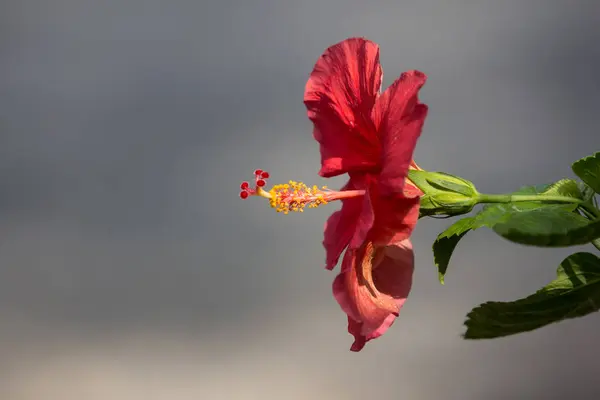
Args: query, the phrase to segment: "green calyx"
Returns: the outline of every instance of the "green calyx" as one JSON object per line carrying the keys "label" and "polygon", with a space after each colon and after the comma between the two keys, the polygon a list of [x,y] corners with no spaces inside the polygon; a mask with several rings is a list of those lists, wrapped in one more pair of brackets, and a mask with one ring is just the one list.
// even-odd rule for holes
{"label": "green calyx", "polygon": [[471,182],[462,178],[440,172],[434,172],[419,170],[410,170],[408,175],[413,184],[419,188],[424,194],[421,198],[420,209],[421,217],[427,216],[440,215],[452,216],[464,214],[470,212],[478,202],[479,194]]}

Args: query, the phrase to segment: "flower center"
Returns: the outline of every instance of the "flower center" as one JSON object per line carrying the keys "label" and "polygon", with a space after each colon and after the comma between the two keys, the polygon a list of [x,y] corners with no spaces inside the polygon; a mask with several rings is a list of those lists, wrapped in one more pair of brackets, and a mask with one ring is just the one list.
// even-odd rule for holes
{"label": "flower center", "polygon": [[278,212],[282,212],[287,215],[290,211],[297,212],[303,212],[305,207],[311,208],[315,208],[333,201],[362,196],[365,194],[365,190],[355,190],[337,191],[331,190],[324,186],[320,188],[316,186],[310,187],[301,182],[290,181],[286,184],[281,184],[275,185],[268,191],[264,189],[267,180],[270,176],[268,172],[259,169],[254,171],[255,179],[255,184],[252,189],[249,183],[245,181],[240,185],[240,198],[245,199],[251,196],[257,196],[269,199],[270,206]]}

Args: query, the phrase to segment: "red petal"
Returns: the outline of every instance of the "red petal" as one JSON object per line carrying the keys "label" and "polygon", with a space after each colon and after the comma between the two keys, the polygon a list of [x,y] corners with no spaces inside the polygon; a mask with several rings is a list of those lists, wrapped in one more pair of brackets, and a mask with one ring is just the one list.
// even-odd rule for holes
{"label": "red petal", "polygon": [[[343,199],[341,209],[333,213],[325,223],[323,245],[326,250],[326,269],[332,270],[338,262],[340,255],[350,242],[355,235],[357,228],[364,206],[364,199],[360,197]],[[350,190],[362,190],[366,188],[367,177],[360,174],[352,174],[349,181],[341,189],[341,191]]]}
{"label": "red petal", "polygon": [[373,196],[373,206],[375,217],[368,239],[377,245],[382,246],[401,241],[409,237],[418,221],[419,215],[420,197],[405,197],[401,195],[392,195],[390,196]]}
{"label": "red petal", "polygon": [[356,352],[360,351],[365,345],[368,341],[377,338],[381,336],[386,332],[388,328],[392,326],[394,322],[397,317],[393,314],[389,314],[379,328],[368,336],[363,335],[361,332],[363,327],[362,323],[356,321],[349,317],[348,318],[348,332],[354,336],[354,342],[349,350]]}
{"label": "red petal", "polygon": [[[373,283],[381,296],[387,296],[395,302],[397,310],[401,309],[410,291],[412,284],[412,276],[414,268],[414,255],[412,249],[412,245],[408,239],[393,246],[386,247],[383,259],[373,270]],[[370,308],[352,304],[353,297],[350,291],[343,291],[344,287],[348,288],[350,285],[340,284],[346,279],[337,277],[334,283],[334,295],[348,316],[348,331],[356,338],[351,348],[352,351],[360,351],[368,341],[382,336],[393,323],[396,317],[396,313],[382,313],[378,311],[366,317],[359,312]],[[367,295],[361,299],[365,302],[373,301]]]}
{"label": "red petal", "polygon": [[405,197],[419,197],[423,196],[424,193],[417,187],[407,178],[405,182],[403,193]]}
{"label": "red petal", "polygon": [[353,171],[370,170],[378,165],[381,148],[371,118],[371,113],[381,87],[382,71],[379,61],[379,48],[375,43],[361,38],[351,38],[328,48],[316,63],[305,88],[304,101],[308,111],[308,116],[314,125],[313,135],[320,144],[322,167],[319,174],[325,177],[330,177]]}
{"label": "red petal", "polygon": [[348,282],[351,276],[357,277],[355,273],[353,273],[355,256],[354,254],[355,250],[349,250],[345,253],[342,265],[341,272],[336,277],[333,282],[332,287],[333,294],[343,311],[351,318],[355,320],[360,320],[360,314],[358,311],[355,299],[350,293],[348,289]]}
{"label": "red petal", "polygon": [[426,105],[418,103],[418,92],[426,81],[426,76],[420,71],[410,71],[401,75],[379,98],[374,107],[372,116],[375,125],[379,133],[383,148],[382,161],[382,168],[380,176],[380,181],[385,193],[401,192],[406,178],[408,169],[413,159],[413,153],[427,114],[428,109]]}
{"label": "red petal", "polygon": [[348,332],[354,336],[354,342],[351,346],[350,350],[354,352],[360,351],[365,345],[367,341],[366,337],[360,333],[362,329],[362,323],[356,321],[350,317],[348,317]]}
{"label": "red petal", "polygon": [[418,170],[422,170],[423,169],[419,167],[414,160],[412,160],[410,165],[409,168],[410,169]]}
{"label": "red petal", "polygon": [[333,292],[336,299],[349,318],[349,330],[355,337],[355,344],[352,348],[357,352],[367,341],[382,335],[391,325],[398,313],[410,291],[414,266],[414,257],[410,241],[406,240],[394,245],[375,249],[369,242],[358,251],[349,250],[345,256],[344,263],[351,266],[337,276],[333,284]]}
{"label": "red petal", "polygon": [[372,201],[369,189],[366,189],[366,192],[362,199],[361,211],[357,219],[355,231],[353,236],[350,241],[349,246],[350,248],[357,249],[363,244],[375,222],[375,215],[372,203]]}
{"label": "red petal", "polygon": [[362,209],[363,199],[359,198],[350,198],[343,201],[342,208],[331,215],[325,224],[323,245],[326,250],[326,269],[330,270],[334,268],[338,261],[341,254],[348,244],[354,235],[359,217]]}
{"label": "red petal", "polygon": [[[405,181],[404,189],[403,192],[405,197],[418,197],[423,196],[424,193],[408,178]],[[409,170],[418,170],[418,171],[422,170],[416,163],[413,159],[409,167]]]}

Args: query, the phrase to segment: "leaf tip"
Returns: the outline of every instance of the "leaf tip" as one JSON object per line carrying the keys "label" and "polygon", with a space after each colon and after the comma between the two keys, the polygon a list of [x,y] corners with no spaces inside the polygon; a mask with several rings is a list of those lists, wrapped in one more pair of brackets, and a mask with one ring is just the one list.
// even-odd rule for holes
{"label": "leaf tip", "polygon": [[441,285],[445,285],[445,276],[442,272],[438,272],[438,279]]}

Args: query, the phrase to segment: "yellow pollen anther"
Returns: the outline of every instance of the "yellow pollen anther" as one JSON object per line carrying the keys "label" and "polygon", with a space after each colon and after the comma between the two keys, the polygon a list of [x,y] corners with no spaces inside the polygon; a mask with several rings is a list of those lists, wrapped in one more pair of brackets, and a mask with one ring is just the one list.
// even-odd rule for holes
{"label": "yellow pollen anther", "polygon": [[311,208],[315,208],[321,205],[327,204],[326,195],[327,188],[323,186],[320,190],[316,185],[310,188],[302,182],[290,181],[286,184],[281,184],[273,186],[269,192],[258,193],[260,196],[269,198],[270,206],[280,212],[287,214],[291,211],[294,212],[303,212],[305,207]]}

